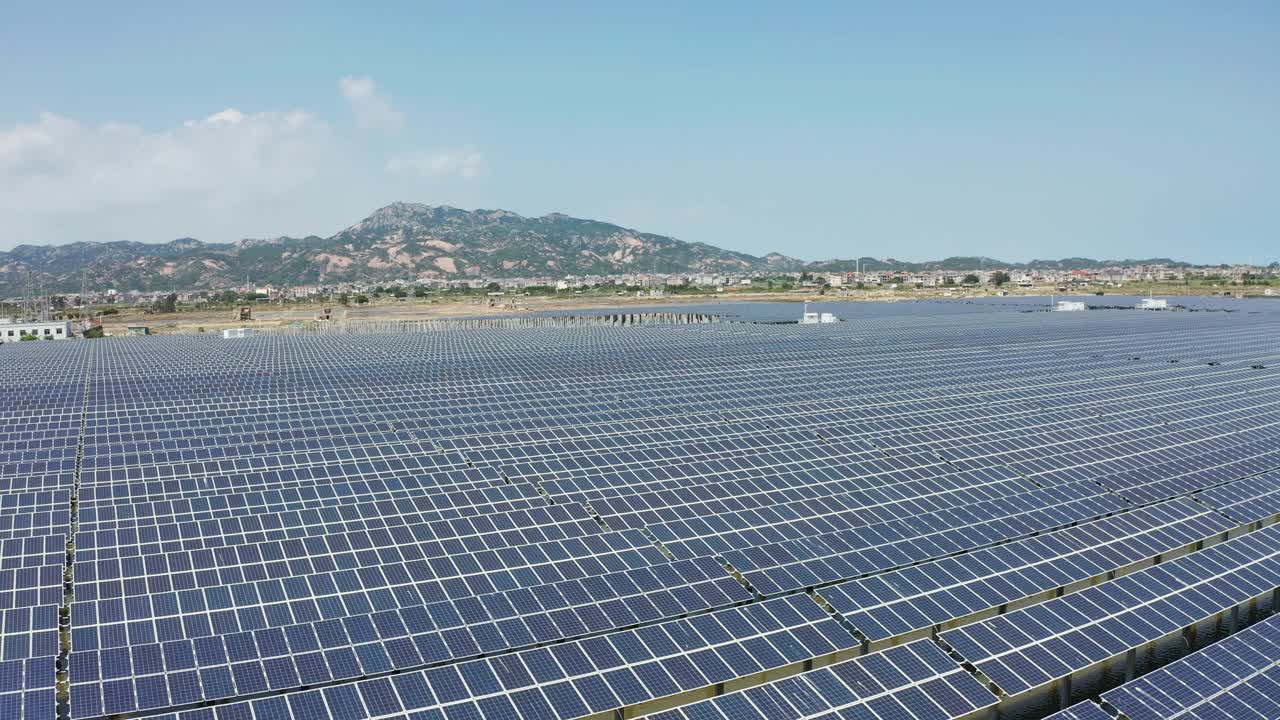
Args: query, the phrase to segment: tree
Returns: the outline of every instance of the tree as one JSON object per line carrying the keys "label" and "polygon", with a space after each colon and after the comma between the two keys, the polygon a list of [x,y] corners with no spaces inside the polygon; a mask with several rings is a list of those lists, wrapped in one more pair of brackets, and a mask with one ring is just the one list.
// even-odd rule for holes
{"label": "tree", "polygon": [[1006,272],[1001,271],[997,271],[990,276],[990,284],[999,287],[1006,283],[1010,282],[1011,278]]}
{"label": "tree", "polygon": [[354,299],[357,305],[368,304],[369,300],[368,296],[363,294],[357,294]]}
{"label": "tree", "polygon": [[341,293],[338,299],[339,304],[345,307],[350,305],[350,296],[346,293]]}
{"label": "tree", "polygon": [[153,311],[160,313],[175,313],[177,310],[177,294],[171,293],[161,298],[157,299],[152,306]]}
{"label": "tree", "polygon": [[425,287],[418,286],[413,289],[414,297],[420,298],[428,296],[428,292]]}
{"label": "tree", "polygon": [[487,292],[497,292],[501,291],[501,285],[497,282],[489,282],[486,287]]}
{"label": "tree", "polygon": [[953,286],[956,284],[954,278],[950,277],[945,277],[943,281],[943,286]]}
{"label": "tree", "polygon": [[977,285],[980,281],[977,275],[973,274],[968,274],[963,278],[962,283],[968,285]]}

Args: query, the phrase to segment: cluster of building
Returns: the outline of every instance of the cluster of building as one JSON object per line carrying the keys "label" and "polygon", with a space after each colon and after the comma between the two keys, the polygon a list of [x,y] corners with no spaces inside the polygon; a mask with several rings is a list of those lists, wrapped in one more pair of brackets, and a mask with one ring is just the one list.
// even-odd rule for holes
{"label": "cluster of building", "polygon": [[[262,286],[237,288],[268,300],[293,300],[344,294],[369,294],[380,288],[425,289],[435,291],[467,289],[477,291],[498,289],[504,292],[518,292],[544,288],[560,291],[569,291],[603,287],[657,289],[684,286],[730,289],[752,287],[771,282],[806,287],[942,287],[972,284],[989,285],[997,272],[1006,275],[1011,285],[1028,288],[1043,286],[1088,287],[1094,285],[1118,285],[1135,282],[1174,282],[1215,279],[1227,284],[1253,278],[1278,276],[1277,269],[1244,265],[1225,268],[1158,265],[1134,265],[1072,270],[1038,269],[977,268],[964,270],[885,270],[842,272],[664,273],[546,276],[519,278],[406,278],[373,282],[284,287]],[[193,293],[179,298],[184,301],[199,301],[203,293]]]}
{"label": "cluster of building", "polygon": [[[944,269],[862,270],[843,272],[644,273],[608,275],[576,275],[517,278],[466,277],[462,278],[412,277],[374,282],[351,282],[289,286],[249,285],[219,290],[179,290],[163,292],[109,289],[85,294],[71,294],[41,298],[39,313],[25,297],[21,317],[42,317],[44,322],[21,322],[4,316],[0,305],[0,343],[23,339],[69,337],[85,329],[57,318],[79,316],[68,311],[83,305],[152,305],[174,294],[177,302],[188,306],[243,301],[248,297],[268,301],[298,301],[368,296],[395,289],[408,296],[424,292],[471,291],[493,295],[516,294],[539,291],[574,292],[597,290],[658,295],[677,289],[697,288],[717,292],[754,289],[806,289],[825,288],[846,291],[856,288],[944,288],[995,284],[997,272],[1005,287],[1040,288],[1064,291],[1094,287],[1113,287],[1136,282],[1196,282],[1227,285],[1280,277],[1277,266],[1203,266],[1142,264],[1091,269],[1018,268],[981,267],[965,270]],[[2,301],[18,307],[17,300]]]}

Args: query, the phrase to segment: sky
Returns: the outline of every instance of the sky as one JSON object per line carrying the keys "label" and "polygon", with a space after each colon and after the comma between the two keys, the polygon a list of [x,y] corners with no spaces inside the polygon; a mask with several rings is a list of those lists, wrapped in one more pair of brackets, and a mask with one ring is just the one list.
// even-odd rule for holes
{"label": "sky", "polygon": [[215,243],[250,237],[331,235],[393,200],[507,210],[534,216],[558,211],[755,254],[776,251],[808,260],[865,256],[918,260],[979,254],[1011,261],[1078,256],[1109,258],[1166,256],[1198,262],[1271,262],[1280,256],[1280,2],[1262,1],[771,3],[716,2],[566,3],[297,2],[125,3],[5,1],[0,29],[0,250],[24,244],[122,240],[161,242],[188,236]]}

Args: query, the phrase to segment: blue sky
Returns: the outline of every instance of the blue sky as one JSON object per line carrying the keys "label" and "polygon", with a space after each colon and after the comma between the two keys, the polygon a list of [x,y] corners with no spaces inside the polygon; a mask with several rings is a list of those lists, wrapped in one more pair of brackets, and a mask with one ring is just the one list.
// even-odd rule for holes
{"label": "blue sky", "polygon": [[919,260],[966,253],[1002,258],[1171,256],[1198,261],[1275,260],[1280,247],[1280,2],[840,3],[487,3],[241,3],[5,3],[0,50],[0,245],[122,239],[156,242],[189,235],[211,242],[278,235],[331,234],[393,200],[505,209],[533,215],[563,212],[759,254],[774,250],[809,259],[863,255]]}

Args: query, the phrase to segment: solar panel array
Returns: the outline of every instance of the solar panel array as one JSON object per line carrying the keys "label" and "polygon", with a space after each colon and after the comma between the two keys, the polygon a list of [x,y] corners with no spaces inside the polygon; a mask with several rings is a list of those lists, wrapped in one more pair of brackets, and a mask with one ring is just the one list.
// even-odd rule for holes
{"label": "solar panel array", "polygon": [[1071,674],[1195,624],[1280,587],[1280,525],[1271,527],[1082,591],[972,625],[942,633],[941,638],[1009,694],[1017,694]]}
{"label": "solar panel array", "polygon": [[[1132,720],[1188,720],[1192,718],[1280,718],[1280,616],[1274,616],[1146,675],[1102,694],[1100,700]],[[1052,720],[1087,720],[1113,717],[1100,705],[1091,701],[1085,701],[1052,716]]]}
{"label": "solar panel array", "polygon": [[1237,718],[1280,718],[1280,618],[1273,617],[1130,683],[1102,694],[1103,700],[1133,720],[1154,720],[1211,716]]}
{"label": "solar panel array", "polygon": [[0,357],[0,717],[381,718],[774,717],[961,718],[1280,587],[1280,536],[1268,525],[1280,515],[1280,316],[1269,311],[1037,313],[1018,303],[924,304],[861,307],[848,322],[812,327],[741,323],[493,329],[226,340],[187,336],[4,345]]}
{"label": "solar panel array", "polygon": [[914,642],[735,693],[725,695],[651,716],[655,720],[780,720],[809,717],[924,718],[960,718],[996,705],[998,699],[929,640],[919,640]]}

